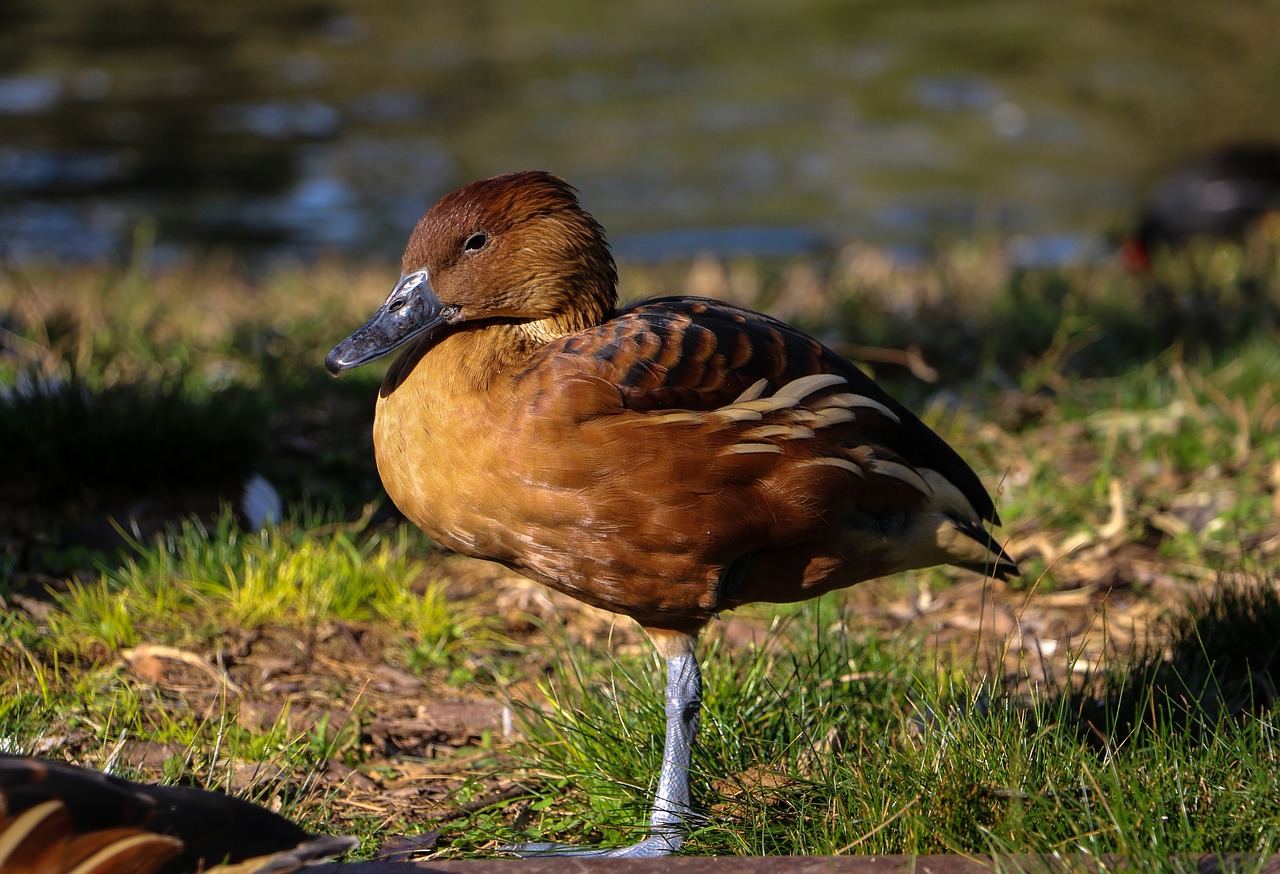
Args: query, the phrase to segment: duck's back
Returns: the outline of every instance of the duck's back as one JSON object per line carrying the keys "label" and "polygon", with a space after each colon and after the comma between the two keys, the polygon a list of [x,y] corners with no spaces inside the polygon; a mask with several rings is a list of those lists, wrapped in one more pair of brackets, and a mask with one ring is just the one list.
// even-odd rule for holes
{"label": "duck's back", "polygon": [[[650,300],[622,309],[600,326],[561,338],[540,349],[517,380],[529,406],[517,416],[511,444],[523,452],[520,506],[512,506],[510,556],[501,560],[592,603],[634,616],[646,625],[700,623],[716,611],[752,601],[792,601],[895,570],[945,562],[999,569],[999,551],[981,524],[996,519],[992,502],[975,474],[948,445],[857,368],[812,338],[774,319],[710,299],[681,297]],[[936,545],[938,520],[945,516],[967,544],[952,553]]]}
{"label": "duck's back", "polygon": [[829,392],[853,392],[885,406],[896,418],[864,414],[861,418],[860,438],[879,443],[910,464],[932,468],[953,482],[983,520],[1000,524],[993,503],[974,470],[943,440],[853,364],[812,337],[777,319],[713,299],[674,295],[641,301],[620,309],[611,320],[596,328],[572,335],[546,346],[530,367],[550,387],[571,374],[592,374],[617,388],[624,408],[634,411],[682,410],[709,412],[730,404],[763,378],[766,395],[797,379],[818,374],[839,375],[849,386]]}

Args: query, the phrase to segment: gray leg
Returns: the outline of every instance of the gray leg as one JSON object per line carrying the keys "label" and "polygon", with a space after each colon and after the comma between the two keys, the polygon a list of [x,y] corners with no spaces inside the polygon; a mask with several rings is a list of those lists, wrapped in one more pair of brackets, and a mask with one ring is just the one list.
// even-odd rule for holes
{"label": "gray leg", "polygon": [[503,847],[504,851],[524,856],[551,855],[639,858],[670,855],[681,847],[691,810],[689,780],[692,744],[697,730],[701,703],[701,677],[695,656],[680,654],[667,660],[668,682],[665,693],[666,735],[662,767],[650,820],[650,835],[636,844],[615,849],[581,848],[552,843],[532,843]]}

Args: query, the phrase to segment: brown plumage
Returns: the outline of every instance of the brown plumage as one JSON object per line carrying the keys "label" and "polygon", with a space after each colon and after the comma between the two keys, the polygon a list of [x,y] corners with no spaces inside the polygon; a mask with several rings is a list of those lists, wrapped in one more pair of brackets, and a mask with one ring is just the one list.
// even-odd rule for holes
{"label": "brown plumage", "polygon": [[75,766],[29,757],[4,755],[0,757],[0,872],[31,874],[177,874],[200,871],[212,874],[283,874],[352,849],[357,842],[350,838],[312,835],[281,816],[244,800],[195,788],[137,783]]}
{"label": "brown plumage", "polygon": [[791,602],[900,570],[949,563],[1006,578],[1017,571],[983,524],[999,520],[977,476],[949,446],[848,361],[782,321],[702,297],[669,297],[616,308],[616,270],[601,229],[561,178],[529,171],[476,182],[442,198],[416,226],[406,249],[401,280],[373,319],[330,353],[327,364],[334,374],[406,346],[384,377],[373,431],[379,471],[390,496],[407,516],[440,543],[466,554],[497,561],[588,603],[637,619],[683,678],[700,628],[720,612],[749,602]]}

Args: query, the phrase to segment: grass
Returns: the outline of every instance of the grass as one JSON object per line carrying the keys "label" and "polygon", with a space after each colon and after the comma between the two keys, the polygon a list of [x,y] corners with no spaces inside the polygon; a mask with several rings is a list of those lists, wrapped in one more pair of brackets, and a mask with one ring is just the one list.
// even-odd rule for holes
{"label": "grass", "polygon": [[[860,619],[827,602],[805,608],[778,632],[782,644],[734,654],[714,644],[704,657],[706,711],[695,757],[694,796],[707,805],[688,849],[698,854],[1079,853],[1101,860],[1123,854],[1136,866],[1167,867],[1169,856],[1243,849],[1270,854],[1280,838],[1280,817],[1266,800],[1276,791],[1276,715],[1267,696],[1245,698],[1206,679],[1204,668],[1239,657],[1236,634],[1264,635],[1280,617],[1273,591],[1250,595],[1228,589],[1193,613],[1178,614],[1173,650],[1200,654],[1197,667],[1155,651],[1137,652],[1127,672],[1106,674],[1107,694],[1086,700],[1114,721],[1111,742],[1096,745],[1077,691],[1046,689],[1019,700],[992,681],[969,678],[912,656],[925,648],[907,633],[879,639],[862,634]],[[520,830],[499,817],[477,817],[479,835],[505,843],[552,839],[619,844],[636,839],[661,754],[661,669],[652,658],[598,659],[571,647],[564,668],[546,687],[548,709],[526,711],[523,765],[543,785]],[[1265,657],[1252,665],[1257,685],[1268,689],[1278,674],[1274,642],[1254,650]],[[1201,729],[1188,731],[1190,715]]]}
{"label": "grass", "polygon": [[[1108,264],[1036,273],[1008,269],[997,247],[966,243],[909,266],[863,246],[798,263],[710,262],[623,268],[632,295],[693,291],[772,310],[862,361],[959,448],[995,490],[1007,537],[1026,574],[1009,586],[936,569],[864,586],[802,605],[747,609],[712,626],[703,647],[705,710],[694,762],[694,796],[703,816],[687,843],[693,853],[1082,853],[1111,868],[1110,853],[1152,869],[1178,854],[1275,851],[1280,825],[1276,810],[1276,556],[1280,554],[1280,381],[1278,252],[1264,239],[1167,255],[1145,279]],[[150,273],[141,266],[6,274],[0,282],[0,599],[0,745],[148,777],[224,788],[281,809],[314,830],[359,833],[366,857],[390,834],[419,833],[418,844],[443,857],[491,854],[497,844],[531,840],[622,843],[643,827],[660,752],[662,669],[635,630],[495,569],[438,553],[382,499],[368,436],[377,372],[331,382],[319,367],[325,351],[380,301],[395,270],[324,264],[254,278],[218,261]],[[285,499],[281,523],[248,532],[230,506],[248,474],[267,476]]]}

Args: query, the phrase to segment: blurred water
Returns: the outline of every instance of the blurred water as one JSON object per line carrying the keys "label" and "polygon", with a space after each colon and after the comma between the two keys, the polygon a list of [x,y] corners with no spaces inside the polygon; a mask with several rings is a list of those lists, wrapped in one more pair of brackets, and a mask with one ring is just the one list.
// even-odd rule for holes
{"label": "blurred water", "polygon": [[547,168],[573,180],[624,256],[645,259],[699,252],[793,254],[856,237],[907,247],[983,233],[1016,239],[1015,254],[1030,263],[1090,257],[1099,233],[1124,225],[1155,174],[1186,154],[1230,140],[1280,138],[1280,55],[1272,45],[1280,15],[1273,4],[1169,0],[1159,5],[1092,0],[1050,5],[971,0],[897,2],[650,0],[643,4],[477,0],[464,6],[395,0],[221,0],[6,0],[0,7],[0,254],[9,259],[98,259],[126,254],[140,222],[153,222],[162,251],[227,246],[251,256],[284,253],[304,259],[327,251],[384,256],[396,253],[419,214],[441,193],[471,179],[520,168]]}

